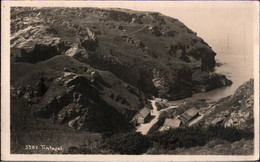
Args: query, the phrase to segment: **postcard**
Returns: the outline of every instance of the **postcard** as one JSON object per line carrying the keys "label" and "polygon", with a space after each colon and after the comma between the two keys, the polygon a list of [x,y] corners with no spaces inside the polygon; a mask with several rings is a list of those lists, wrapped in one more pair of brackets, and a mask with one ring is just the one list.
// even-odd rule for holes
{"label": "postcard", "polygon": [[1,92],[1,160],[56,161],[235,161],[258,160],[259,154],[259,3],[255,1],[220,1],[73,1],[2,1]]}

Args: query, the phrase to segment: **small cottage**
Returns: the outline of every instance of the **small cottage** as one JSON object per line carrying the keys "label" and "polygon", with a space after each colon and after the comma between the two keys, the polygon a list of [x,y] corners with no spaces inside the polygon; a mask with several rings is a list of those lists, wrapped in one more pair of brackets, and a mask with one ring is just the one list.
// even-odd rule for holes
{"label": "small cottage", "polygon": [[151,114],[150,108],[149,110],[146,106],[145,108],[144,108],[140,110],[138,115],[137,122],[141,124],[146,123],[149,118]]}
{"label": "small cottage", "polygon": [[151,115],[151,112],[149,108],[145,107],[139,111],[134,117],[131,121],[134,125],[141,124],[143,124],[147,122]]}
{"label": "small cottage", "polygon": [[199,115],[199,113],[198,109],[194,108],[190,108],[192,109],[189,109],[182,114],[180,115],[179,119],[184,123],[186,123],[191,120],[195,118]]}
{"label": "small cottage", "polygon": [[178,119],[174,119],[166,118],[164,123],[163,126],[171,128],[176,128],[180,127],[181,123],[182,122]]}

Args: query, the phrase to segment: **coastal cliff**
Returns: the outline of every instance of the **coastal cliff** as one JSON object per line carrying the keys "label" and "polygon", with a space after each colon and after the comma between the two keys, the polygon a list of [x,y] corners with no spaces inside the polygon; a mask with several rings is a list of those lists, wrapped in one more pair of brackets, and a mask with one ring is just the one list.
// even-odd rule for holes
{"label": "coastal cliff", "polygon": [[215,62],[215,53],[207,43],[195,33],[178,20],[155,12],[143,12],[121,9],[78,8],[43,8],[39,9],[35,8],[13,8],[11,20],[11,57],[13,62],[25,62],[34,63],[49,59],[57,55],[66,55],[74,58],[89,65],[93,68],[106,71],[110,71],[120,79],[144,92],[147,97],[154,96],[174,100],[188,97],[195,93],[207,91],[224,86],[232,84],[223,74],[214,74]]}

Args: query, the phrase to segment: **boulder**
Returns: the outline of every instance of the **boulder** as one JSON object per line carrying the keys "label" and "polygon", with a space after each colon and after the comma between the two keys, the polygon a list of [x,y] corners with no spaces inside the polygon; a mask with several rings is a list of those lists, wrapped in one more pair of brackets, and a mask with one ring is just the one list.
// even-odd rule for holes
{"label": "boulder", "polygon": [[86,49],[86,50],[91,51],[95,51],[98,46],[98,40],[94,32],[92,32],[88,27],[87,30],[88,36],[83,39],[81,39],[80,44],[80,45]]}
{"label": "boulder", "polygon": [[78,58],[79,58],[83,57],[88,58],[88,55],[86,51],[82,48],[80,48],[76,46],[75,46],[73,47],[72,47],[65,52],[65,55],[67,55],[71,57]]}
{"label": "boulder", "polygon": [[72,120],[76,117],[80,115],[80,114],[85,111],[84,110],[82,106],[83,105],[78,105],[73,103],[71,104],[70,104],[66,106],[57,114],[57,118],[58,122],[62,124]]}

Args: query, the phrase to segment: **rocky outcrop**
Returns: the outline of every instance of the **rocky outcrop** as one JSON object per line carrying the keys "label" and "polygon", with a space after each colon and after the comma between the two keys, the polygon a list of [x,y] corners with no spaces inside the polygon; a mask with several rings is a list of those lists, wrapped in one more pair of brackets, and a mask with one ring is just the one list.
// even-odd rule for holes
{"label": "rocky outcrop", "polygon": [[49,35],[51,33],[47,33],[47,27],[40,25],[36,26],[29,26],[24,29],[20,30],[12,35],[11,38],[11,60],[17,62],[15,61],[20,61],[33,63],[48,59],[52,57],[60,54],[66,50],[67,48],[63,41],[58,37],[53,36]]}
{"label": "rocky outcrop", "polygon": [[155,69],[153,71],[154,76],[153,77],[153,82],[155,86],[158,90],[158,96],[161,98],[166,98],[171,100],[182,99],[180,98],[185,98],[185,96],[190,96],[192,95],[192,91],[191,89],[192,85],[190,83],[190,78],[188,77],[186,78],[187,80],[184,79],[183,76],[190,76],[190,72],[188,71],[181,70],[169,71],[159,71]]}
{"label": "rocky outcrop", "polygon": [[[32,114],[36,117],[51,119],[55,122],[71,127],[78,130],[85,130],[99,132],[128,129],[131,127],[127,124],[137,111],[149,103],[148,102],[143,93],[134,87],[122,81],[109,72],[95,70],[95,69],[88,67],[71,57],[67,56],[57,56],[52,59],[30,65],[30,71],[27,70],[20,72],[22,77],[12,80],[12,89],[11,93],[14,99],[18,101],[23,100],[27,101],[27,106],[31,108]],[[11,74],[15,76],[18,69],[23,67],[24,63],[14,63]]]}
{"label": "rocky outcrop", "polygon": [[[52,25],[59,22],[53,19],[53,16],[46,15],[46,13],[42,14],[42,12],[37,13],[33,12],[25,18],[21,18],[18,16],[13,19],[11,23],[12,28],[11,35],[11,60],[15,62],[26,62],[35,63],[41,61],[46,60],[57,55],[65,54],[76,57],[81,54],[84,56],[86,55],[87,51],[95,51],[98,45],[98,40],[94,32],[87,28],[80,30],[76,39],[72,40],[67,40],[67,39],[63,32],[70,35],[74,34],[75,28],[79,28],[71,22],[61,23],[56,26]],[[44,24],[41,22],[47,20],[52,22],[52,24]],[[20,23],[23,19],[27,20],[23,24]],[[15,27],[14,24],[19,24],[19,25]]]}
{"label": "rocky outcrop", "polygon": [[209,73],[201,71],[202,70],[198,70],[194,72],[193,71],[192,77],[192,81],[195,86],[193,87],[193,91],[196,92],[204,92],[212,90],[222,86],[227,86],[232,84],[232,81],[227,79],[224,75],[216,73],[209,74]]}
{"label": "rocky outcrop", "polygon": [[238,88],[233,95],[221,100],[214,106],[214,110],[212,111],[210,115],[205,118],[205,125],[218,125],[216,124],[222,125],[226,127],[235,127],[239,129],[244,129],[253,132],[254,128],[254,111],[253,113],[254,107],[254,81],[252,78],[251,80],[245,83]]}
{"label": "rocky outcrop", "polygon": [[87,50],[91,51],[95,51],[98,46],[98,40],[94,32],[92,32],[88,27],[86,30],[88,35],[89,36],[85,38],[80,40],[80,45],[86,49]]}
{"label": "rocky outcrop", "polygon": [[131,38],[133,37],[124,36],[123,37],[125,41],[134,45],[140,49],[138,50],[145,51],[147,49],[142,41],[141,41],[137,39]]}
{"label": "rocky outcrop", "polygon": [[87,57],[87,54],[85,50],[81,48],[76,45],[72,47],[65,52],[65,55],[76,58],[81,57],[79,58],[86,57]]}
{"label": "rocky outcrop", "polygon": [[[73,57],[80,61],[88,64],[95,69],[112,72],[117,77],[129,84],[141,90],[149,97],[153,96],[166,98],[172,100],[188,97],[195,93],[207,91],[233,83],[224,76],[220,74],[214,74],[215,62],[214,58],[216,54],[207,43],[206,43],[191,30],[178,20],[158,13],[150,12],[143,12],[121,9],[78,8],[42,8],[38,9],[34,8],[12,8],[11,29],[12,61],[23,61],[33,63],[39,62],[63,54]],[[55,13],[62,13],[62,17]]]}

